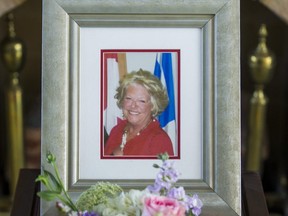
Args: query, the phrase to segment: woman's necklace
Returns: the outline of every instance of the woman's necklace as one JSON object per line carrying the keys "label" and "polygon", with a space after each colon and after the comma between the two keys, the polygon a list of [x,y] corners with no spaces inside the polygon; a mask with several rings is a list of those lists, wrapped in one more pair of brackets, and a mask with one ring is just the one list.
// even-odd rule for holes
{"label": "woman's necklace", "polygon": [[122,137],[122,141],[120,147],[120,149],[122,152],[125,146],[127,141],[127,130],[124,130]]}
{"label": "woman's necklace", "polygon": [[[122,136],[122,140],[120,145],[120,149],[122,152],[127,142],[128,131],[129,130],[125,129]],[[138,132],[137,132],[136,136],[139,136],[144,129],[146,129],[151,122],[152,120],[155,121],[154,119],[152,119]]]}

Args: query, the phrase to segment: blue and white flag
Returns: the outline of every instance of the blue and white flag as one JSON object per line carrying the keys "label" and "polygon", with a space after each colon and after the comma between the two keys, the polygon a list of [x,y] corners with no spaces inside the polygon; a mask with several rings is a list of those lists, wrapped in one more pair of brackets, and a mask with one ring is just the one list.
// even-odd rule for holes
{"label": "blue and white flag", "polygon": [[162,128],[167,132],[174,146],[174,152],[177,153],[177,149],[176,128],[176,121],[175,106],[174,85],[173,71],[172,58],[171,53],[158,53],[156,57],[156,60],[154,70],[154,75],[158,77],[166,88],[169,99],[169,103],[165,110],[159,115],[158,119]]}

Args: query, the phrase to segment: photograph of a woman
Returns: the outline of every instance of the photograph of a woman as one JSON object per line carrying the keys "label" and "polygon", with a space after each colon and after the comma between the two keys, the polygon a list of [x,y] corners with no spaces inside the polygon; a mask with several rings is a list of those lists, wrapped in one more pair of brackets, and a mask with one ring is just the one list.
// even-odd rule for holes
{"label": "photograph of a woman", "polygon": [[156,158],[161,153],[167,152],[171,158],[179,158],[180,147],[179,122],[179,86],[178,82],[180,74],[180,50],[101,50],[102,61],[102,122],[103,124],[101,134],[102,134],[101,155],[101,159],[122,159],[127,157],[135,159],[152,158]]}
{"label": "photograph of a woman", "polygon": [[159,79],[150,72],[141,69],[138,71],[132,72],[125,75],[116,91],[115,97],[117,101],[117,106],[122,110],[123,116],[123,120],[120,120],[116,126],[111,131],[104,148],[104,155],[109,155],[120,156],[139,155],[154,156],[164,152],[166,152],[170,155],[174,155],[172,143],[168,135],[161,127],[156,117],[165,109],[169,102],[166,90]]}

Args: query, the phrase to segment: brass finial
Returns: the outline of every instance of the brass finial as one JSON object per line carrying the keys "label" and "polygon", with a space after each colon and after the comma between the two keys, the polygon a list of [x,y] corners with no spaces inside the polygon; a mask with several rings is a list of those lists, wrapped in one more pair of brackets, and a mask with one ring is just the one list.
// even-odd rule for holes
{"label": "brass finial", "polygon": [[263,147],[264,137],[266,126],[266,112],[268,100],[264,92],[264,86],[270,81],[272,76],[275,63],[275,58],[273,53],[267,48],[266,41],[268,34],[265,23],[259,28],[259,42],[254,52],[249,58],[249,64],[252,77],[255,84],[255,89],[251,98],[250,105],[249,128],[249,134],[247,146],[246,168],[247,170],[260,171],[262,166],[262,151]]}
{"label": "brass finial", "polygon": [[262,88],[264,87],[264,84],[268,83],[271,79],[273,73],[273,69],[275,64],[275,59],[274,55],[268,48],[266,44],[266,39],[268,35],[267,29],[265,24],[262,24],[259,30],[259,41],[258,45],[256,49],[252,54],[249,59],[249,64],[253,80],[257,86],[257,87]]}
{"label": "brass finial", "polygon": [[9,180],[11,200],[13,200],[19,173],[20,169],[24,167],[24,149],[23,120],[23,116],[22,89],[19,80],[19,74],[22,69],[24,65],[24,61],[25,53],[24,44],[21,40],[17,38],[14,25],[14,17],[11,12],[7,17],[7,35],[4,39],[1,44],[1,56],[4,64],[9,74],[8,81],[6,88],[5,94],[6,102],[7,134],[7,151],[9,160],[8,164],[10,177]]}
{"label": "brass finial", "polygon": [[24,44],[20,39],[16,37],[16,34],[14,24],[14,17],[12,13],[9,13],[7,17],[8,33],[7,37],[2,41],[1,48],[2,52],[1,53],[3,62],[8,72],[13,74],[13,76],[18,76],[18,74],[22,69],[24,65],[25,49]]}

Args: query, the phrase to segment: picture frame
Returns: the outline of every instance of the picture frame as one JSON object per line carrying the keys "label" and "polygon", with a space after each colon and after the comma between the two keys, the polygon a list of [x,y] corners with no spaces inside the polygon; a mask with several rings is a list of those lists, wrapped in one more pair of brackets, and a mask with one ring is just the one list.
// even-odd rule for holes
{"label": "picture frame", "polygon": [[[195,180],[187,179],[180,181],[181,185],[190,192],[197,192],[204,203],[202,215],[241,215],[241,156],[240,133],[240,14],[240,2],[236,0],[200,0],[196,1],[190,0],[179,2],[159,0],[128,1],[124,0],[120,1],[107,0],[103,1],[78,0],[43,0],[43,30],[42,95],[42,143],[41,162],[44,167],[46,163],[45,154],[49,151],[56,155],[59,172],[65,186],[74,199],[84,190],[99,179],[80,179],[79,160],[80,155],[79,134],[79,107],[81,103],[79,96],[80,83],[79,79],[79,71],[82,67],[81,60],[80,33],[82,28],[125,28],[129,27],[158,28],[184,28],[199,29],[201,33],[202,85],[201,144],[201,177]],[[141,188],[150,183],[151,179],[110,179],[126,188]],[[41,215],[48,214],[53,204],[41,201]]]}

